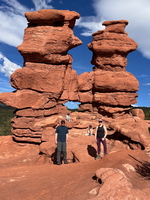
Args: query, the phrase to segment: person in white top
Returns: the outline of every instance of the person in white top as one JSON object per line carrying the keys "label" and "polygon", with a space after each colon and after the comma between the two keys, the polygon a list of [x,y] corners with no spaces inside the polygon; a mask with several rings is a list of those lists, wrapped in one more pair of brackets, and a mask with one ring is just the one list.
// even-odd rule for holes
{"label": "person in white top", "polygon": [[66,121],[71,122],[70,116],[69,112],[66,116]]}
{"label": "person in white top", "polygon": [[93,130],[92,125],[89,125],[88,129],[87,130],[87,134],[88,136],[92,136],[93,134]]}

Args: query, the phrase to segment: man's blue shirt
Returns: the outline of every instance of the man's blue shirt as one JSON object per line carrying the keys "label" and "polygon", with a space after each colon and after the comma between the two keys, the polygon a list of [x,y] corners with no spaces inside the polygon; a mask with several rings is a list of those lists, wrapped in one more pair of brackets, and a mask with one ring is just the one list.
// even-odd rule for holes
{"label": "man's blue shirt", "polygon": [[58,133],[57,140],[57,141],[62,142],[66,142],[66,134],[68,134],[68,127],[64,126],[61,126],[61,125],[57,127],[56,130],[57,135]]}

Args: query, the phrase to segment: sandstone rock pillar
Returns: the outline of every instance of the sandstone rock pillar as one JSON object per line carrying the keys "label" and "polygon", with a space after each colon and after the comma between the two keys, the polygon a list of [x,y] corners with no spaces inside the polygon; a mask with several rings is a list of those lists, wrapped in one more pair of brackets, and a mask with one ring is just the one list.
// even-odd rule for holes
{"label": "sandstone rock pillar", "polygon": [[93,107],[95,111],[100,113],[103,115],[110,117],[117,117],[124,114],[129,112],[131,105],[136,103],[136,100],[139,83],[138,82],[134,75],[126,71],[127,59],[127,54],[133,51],[138,47],[137,43],[130,39],[124,29],[129,22],[125,20],[119,20],[117,21],[106,21],[102,23],[106,28],[95,33],[93,33],[93,38],[92,42],[88,45],[89,49],[93,52],[93,56],[91,64],[95,65],[93,68],[93,86],[92,90],[93,96]]}
{"label": "sandstone rock pillar", "polygon": [[25,30],[23,42],[22,44],[18,46],[18,50],[24,58],[24,67],[15,71],[11,76],[10,84],[17,90],[11,93],[2,93],[0,96],[0,101],[9,106],[17,108],[16,115],[11,121],[12,126],[13,138],[17,141],[41,143],[43,130],[44,132],[47,126],[48,132],[52,132],[59,120],[58,115],[62,113],[64,114],[68,112],[66,106],[62,105],[69,100],[78,101],[78,94],[77,73],[72,68],[72,56],[66,53],[71,49],[83,43],[74,35],[73,30],[76,21],[80,16],[76,11],[45,9],[34,12],[28,12],[24,14],[28,22],[28,26]]}

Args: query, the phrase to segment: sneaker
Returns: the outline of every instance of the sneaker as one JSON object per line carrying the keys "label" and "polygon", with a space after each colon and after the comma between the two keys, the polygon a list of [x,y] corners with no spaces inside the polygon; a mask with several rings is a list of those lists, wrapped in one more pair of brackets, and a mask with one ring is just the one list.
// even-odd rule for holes
{"label": "sneaker", "polygon": [[60,161],[59,163],[58,161],[57,165],[61,165]]}
{"label": "sneaker", "polygon": [[100,155],[97,155],[95,159],[98,160],[96,159],[101,159]]}
{"label": "sneaker", "polygon": [[108,153],[104,153],[104,156],[108,155],[106,154]]}
{"label": "sneaker", "polygon": [[68,164],[68,162],[66,161],[64,161],[64,164]]}

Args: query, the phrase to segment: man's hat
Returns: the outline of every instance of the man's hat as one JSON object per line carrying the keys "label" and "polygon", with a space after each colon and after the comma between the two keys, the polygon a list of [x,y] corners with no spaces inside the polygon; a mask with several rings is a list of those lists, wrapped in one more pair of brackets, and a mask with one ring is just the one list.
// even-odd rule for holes
{"label": "man's hat", "polygon": [[104,120],[100,119],[97,121],[101,122]]}

